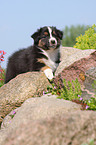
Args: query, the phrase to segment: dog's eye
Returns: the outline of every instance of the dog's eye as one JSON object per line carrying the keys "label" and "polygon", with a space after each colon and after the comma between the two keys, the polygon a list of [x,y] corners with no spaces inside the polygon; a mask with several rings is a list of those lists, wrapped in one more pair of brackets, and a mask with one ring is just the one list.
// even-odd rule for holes
{"label": "dog's eye", "polygon": [[44,32],[44,35],[48,36],[48,32]]}
{"label": "dog's eye", "polygon": [[53,31],[53,35],[57,35],[55,31]]}

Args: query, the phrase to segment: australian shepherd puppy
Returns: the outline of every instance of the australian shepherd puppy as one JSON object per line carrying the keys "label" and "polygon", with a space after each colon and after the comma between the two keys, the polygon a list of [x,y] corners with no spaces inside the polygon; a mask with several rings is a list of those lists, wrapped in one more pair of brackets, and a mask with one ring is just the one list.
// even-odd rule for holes
{"label": "australian shepherd puppy", "polygon": [[60,61],[60,49],[61,41],[63,36],[63,32],[59,30],[55,27],[43,27],[39,29],[38,28],[37,32],[36,32],[31,36],[34,40],[34,45],[29,47],[25,49],[20,50],[14,53],[9,59],[7,67],[6,74],[5,83],[6,83],[15,77],[19,74],[27,72],[36,71],[43,71],[49,80],[50,80],[53,78],[53,74],[57,67]]}

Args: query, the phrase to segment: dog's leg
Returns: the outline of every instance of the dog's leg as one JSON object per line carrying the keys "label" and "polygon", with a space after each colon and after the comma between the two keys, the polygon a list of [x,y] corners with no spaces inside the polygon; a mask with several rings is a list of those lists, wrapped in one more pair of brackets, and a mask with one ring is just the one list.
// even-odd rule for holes
{"label": "dog's leg", "polygon": [[44,72],[46,76],[49,80],[52,80],[53,78],[53,74],[52,69],[48,68],[49,69],[44,70]]}
{"label": "dog's leg", "polygon": [[47,66],[46,66],[41,69],[45,74],[48,79],[51,80],[53,79],[53,73],[51,68]]}

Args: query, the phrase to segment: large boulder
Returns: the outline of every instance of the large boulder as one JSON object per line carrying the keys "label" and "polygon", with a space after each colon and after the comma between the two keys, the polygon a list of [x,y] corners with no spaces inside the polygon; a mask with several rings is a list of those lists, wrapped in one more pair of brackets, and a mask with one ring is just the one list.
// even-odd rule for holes
{"label": "large boulder", "polygon": [[[37,96],[41,96],[44,90],[46,91],[47,86],[50,85],[44,73],[36,72],[30,72],[18,76],[12,80],[7,84],[0,88],[0,116],[1,121],[3,120],[1,127],[0,134],[0,144],[3,145],[28,145],[41,144],[47,145],[51,144],[62,145],[78,145],[89,142],[90,139],[94,139],[94,144],[96,144],[96,112],[92,111],[81,111],[81,106],[70,101],[57,99],[57,96],[49,94],[41,97],[34,97]],[[95,77],[96,59],[96,50],[84,50],[84,51],[77,49],[73,48],[69,48],[65,47],[67,48],[62,48],[62,56],[61,54],[62,61],[59,66],[56,72],[56,76],[54,80],[55,84],[58,84],[58,80],[62,88],[62,81],[64,78],[71,81],[73,79],[78,78],[79,82],[84,85],[87,85],[86,88],[88,89],[88,84],[91,78],[92,82]]]}
{"label": "large boulder", "polygon": [[95,94],[96,90],[96,81],[95,83],[96,79],[96,67],[91,67],[91,68],[87,70],[85,75],[86,77],[85,82],[84,80],[84,85],[86,89],[87,89],[91,92],[94,92]]}
{"label": "large boulder", "polygon": [[[85,84],[87,83],[84,83],[85,81],[88,82],[87,79],[89,76],[90,78],[90,73],[88,76],[87,73],[89,69],[89,73],[91,68],[91,75],[92,73],[91,77],[92,79],[91,83],[89,78],[89,84],[87,85],[92,86],[92,81],[93,83],[95,79],[96,81],[96,68],[95,70],[96,64],[96,51],[90,50],[92,51],[87,50],[85,51],[82,52],[84,53],[79,52],[77,56],[77,54],[76,52],[73,56],[73,53],[71,57],[70,55],[66,60],[62,60],[62,61],[59,66],[57,70],[56,75],[53,82],[57,85],[58,85],[58,81],[61,88],[63,85],[63,80],[65,79],[67,81],[71,81],[76,79],[77,78],[79,79],[77,80],[81,83],[83,91],[85,88],[86,90],[86,86]],[[93,52],[93,53],[90,52],[94,51]],[[90,95],[93,96],[93,95],[94,94]],[[92,77],[93,74],[93,79]],[[94,92],[95,94],[95,89]],[[92,71],[93,69],[93,73]],[[91,91],[90,89],[89,91]]]}
{"label": "large boulder", "polygon": [[58,67],[55,73],[56,76],[64,70],[64,69],[72,64],[77,61],[82,59],[83,58],[89,57],[88,56],[92,53],[96,51],[93,49],[81,50],[76,48],[68,47],[62,47],[61,50],[61,62]]}
{"label": "large boulder", "polygon": [[87,99],[91,97],[94,97],[94,94],[96,97],[96,67],[92,67],[85,72],[85,76],[84,87],[82,89],[82,96],[80,97],[84,97],[86,99],[87,97]]}
{"label": "large boulder", "polygon": [[0,88],[0,123],[1,123],[4,117],[12,110],[20,106],[21,106],[22,103],[29,98],[33,97],[40,96],[43,94],[43,91],[46,91],[48,85],[50,85],[49,81],[48,80],[43,72],[29,72],[27,73],[21,74],[17,76],[17,77],[13,79],[9,82]]}
{"label": "large boulder", "polygon": [[[92,111],[82,111],[80,110],[80,106],[72,102],[63,100],[60,100],[56,98],[58,96],[50,96],[46,95],[39,98],[31,98],[25,101],[23,105],[19,108],[15,115],[11,120],[10,124],[7,124],[7,127],[5,122],[8,121],[8,118],[4,119],[7,121],[3,122],[2,127],[0,133],[1,139],[0,137],[1,143],[0,141],[1,145],[13,145],[11,144],[18,145],[32,145],[36,144],[43,145],[41,144],[47,145],[52,144],[61,145],[65,145],[69,144],[74,145],[79,145],[85,142],[85,143],[89,141],[90,139],[94,139],[96,145],[96,117],[96,112]],[[6,127],[3,126],[5,125]]]}
{"label": "large boulder", "polygon": [[[0,137],[0,144],[8,137],[9,139],[9,135],[8,135],[10,132],[17,131],[21,124],[25,123],[27,124],[30,120],[31,122],[31,123],[38,120],[40,121],[43,120],[47,121],[50,118],[57,117],[55,116],[62,115],[65,111],[65,113],[67,112],[69,113],[70,111],[73,112],[77,110],[80,110],[81,106],[77,104],[70,101],[68,101],[61,99],[57,99],[57,96],[49,94],[48,94],[41,97],[30,98],[25,101],[22,105],[22,106],[17,108],[17,109],[11,111],[4,119],[1,126]],[[11,145],[11,143],[9,144]]]}
{"label": "large boulder", "polygon": [[[51,117],[53,117],[59,114],[61,114],[65,112],[69,112],[70,110],[73,111],[80,110],[80,107],[82,106],[75,104],[77,103],[73,103],[73,102],[61,99],[57,99],[58,96],[49,94],[47,94],[40,97],[37,97],[28,99],[23,103],[21,107],[18,107],[18,108],[10,112],[9,115],[6,116],[3,121],[1,127],[1,129],[3,129],[9,126],[10,126],[10,122],[13,129],[14,128],[21,122],[24,122],[28,120],[28,119],[35,120],[47,119]],[[13,118],[11,117],[14,112],[15,111],[16,114],[14,114],[15,117]]]}

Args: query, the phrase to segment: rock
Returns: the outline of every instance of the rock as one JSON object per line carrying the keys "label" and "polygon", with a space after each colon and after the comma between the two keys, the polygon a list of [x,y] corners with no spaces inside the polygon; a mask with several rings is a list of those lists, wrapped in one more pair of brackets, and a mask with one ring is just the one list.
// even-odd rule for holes
{"label": "rock", "polygon": [[[84,82],[86,79],[85,77],[86,71],[93,67],[96,67],[96,51],[95,51],[88,56],[77,61],[76,61],[67,67],[64,66],[64,68],[62,72],[58,74],[59,75],[55,77],[53,81],[57,86],[59,81],[60,88],[61,87],[62,89],[63,80],[66,79],[66,81],[71,81],[76,79],[77,77],[78,79],[78,80],[81,84],[81,86],[82,84],[84,89]],[[68,63],[71,61],[70,59]],[[74,57],[76,57],[75,55]]]}
{"label": "rock", "polygon": [[[51,144],[62,145],[80,145],[83,143],[88,143],[90,139],[94,139],[94,144],[96,144],[96,111],[80,111],[81,106],[73,102],[61,99],[57,99],[57,96],[49,94],[45,95],[41,97],[34,97],[37,96],[41,96],[42,92],[46,90],[47,86],[50,85],[44,73],[36,72],[29,72],[31,73],[26,73],[18,76],[12,80],[7,84],[0,88],[0,109],[1,121],[3,120],[1,127],[0,134],[0,145],[13,145],[11,144],[18,145],[32,145],[36,144],[43,145],[41,144],[47,145]],[[91,80],[95,79],[96,73],[95,75],[96,67],[96,50],[88,50],[84,51],[73,48],[68,48],[66,47],[60,51],[62,51],[62,61],[58,68],[57,74],[53,81],[57,86],[58,80],[62,89],[62,81],[65,77],[66,81],[78,78],[79,82],[84,86],[84,84],[86,88],[85,92],[89,88],[88,83],[90,84]],[[93,89],[91,93],[95,93]],[[61,67],[62,63],[64,65]],[[4,118],[5,114],[7,116]]]}
{"label": "rock", "polygon": [[[1,125],[1,129],[5,127],[5,128],[8,127],[8,121],[10,126],[10,121],[12,122],[12,118],[11,118],[10,114],[12,115],[12,112],[17,112],[13,120],[13,123],[12,123],[11,123],[13,128],[16,127],[17,123],[21,122],[22,119],[22,122],[26,120],[28,120],[28,118],[32,119],[33,120],[39,120],[52,117],[55,116],[57,115],[55,114],[62,114],[63,112],[67,112],[71,110],[72,111],[76,110],[80,110],[80,106],[75,103],[74,103],[70,101],[66,101],[62,99],[57,99],[58,96],[53,95],[49,94],[47,94],[41,97],[31,98],[26,100],[22,105],[22,106],[11,112],[7,117],[8,118],[4,117],[6,118],[4,119],[2,124],[4,125]],[[9,119],[10,117],[10,120]]]}
{"label": "rock", "polygon": [[65,60],[70,56],[79,52],[80,52],[81,54],[82,50],[76,48],[70,47],[61,47],[61,59],[62,61]]}
{"label": "rock", "polygon": [[40,120],[32,121],[34,120],[28,120],[22,123],[20,123],[18,127],[12,130],[11,131],[7,136],[7,138],[0,144],[3,145],[28,145],[47,145],[51,144],[60,145],[80,145],[84,143],[88,143],[90,139],[92,139],[94,140],[94,144],[96,144],[96,112],[92,111],[74,111],[72,112],[65,112],[65,113],[61,115],[61,114],[51,118]]}
{"label": "rock", "polygon": [[[89,90],[90,92],[94,92],[96,95],[96,83],[93,81],[96,81],[96,67],[94,67],[90,68],[89,70],[87,70],[85,75],[86,79],[85,78],[84,84],[85,88]],[[94,85],[94,86],[93,87],[93,85]]]}
{"label": "rock", "polygon": [[[22,105],[22,106],[16,109],[7,115],[3,121],[1,126],[0,137],[0,142],[5,140],[4,139],[8,136],[9,132],[14,130],[16,131],[20,124],[26,123],[27,125],[28,121],[29,121],[33,122],[37,120],[48,120],[50,118],[55,117],[62,114],[67,112],[67,113],[71,111],[73,112],[80,109],[81,106],[77,104],[70,101],[68,101],[61,99],[57,99],[57,96],[49,94],[41,97],[31,98],[27,99]],[[14,116],[12,119],[12,115],[14,114]],[[14,111],[15,113],[15,114],[13,113]]]}
{"label": "rock", "polygon": [[77,61],[88,56],[96,50],[91,49],[83,50],[82,50],[70,47],[62,47],[61,50],[61,60],[62,60],[57,69],[55,73],[55,77],[56,76],[64,70],[62,69],[64,69],[72,64]]}
{"label": "rock", "polygon": [[21,74],[17,76],[17,77],[13,79],[9,82],[0,88],[0,124],[5,116],[6,115],[14,109],[20,106],[21,106],[22,103],[27,99],[33,97],[39,96],[43,94],[43,90],[44,91],[46,90],[48,85],[50,85],[49,81],[48,80],[43,72],[30,72],[22,74]]}
{"label": "rock", "polygon": [[95,96],[93,95],[96,95],[96,67],[93,67],[91,68],[85,72],[85,78],[86,78],[84,82],[84,86],[82,90],[82,96],[80,97],[84,97],[86,99],[87,98],[88,99]]}

